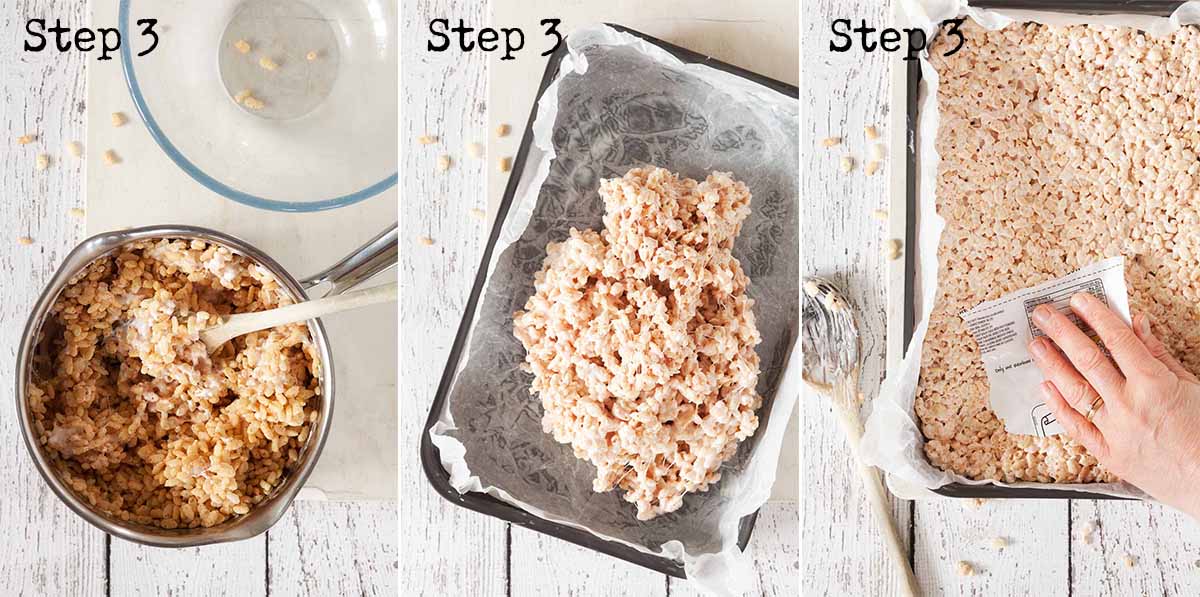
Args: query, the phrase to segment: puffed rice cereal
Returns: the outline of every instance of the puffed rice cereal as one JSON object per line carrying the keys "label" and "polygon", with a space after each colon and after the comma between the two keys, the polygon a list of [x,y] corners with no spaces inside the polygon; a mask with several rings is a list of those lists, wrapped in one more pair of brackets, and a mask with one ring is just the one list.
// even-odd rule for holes
{"label": "puffed rice cereal", "polygon": [[720,478],[719,468],[757,428],[759,358],[754,349],[760,340],[747,290],[749,281],[730,251],[749,211],[750,195],[745,185],[720,172],[701,182],[679,177],[661,168],[637,168],[620,178],[603,180],[599,186],[606,210],[603,231],[571,229],[567,240],[549,244],[543,269],[535,276],[535,293],[514,317],[514,333],[527,350],[526,366],[534,375],[531,392],[540,396],[544,408],[543,429],[596,467],[595,491],[624,490],[624,499],[637,505],[637,518],[644,521],[680,508],[685,493],[706,490]]}
{"label": "puffed rice cereal", "polygon": [[122,520],[169,529],[209,527],[244,514],[271,495],[297,463],[315,417],[321,377],[320,362],[305,324],[291,324],[241,336],[210,355],[199,338],[200,331],[227,314],[265,310],[293,302],[269,271],[226,248],[196,240],[160,239],[135,243],[90,264],[63,291],[51,309],[43,334],[48,334],[49,352],[36,358],[28,399],[36,440],[44,447],[60,479],[93,507]]}
{"label": "puffed rice cereal", "polygon": [[925,453],[936,467],[974,479],[1068,483],[1111,482],[1115,480],[1084,448],[1065,436],[1040,437],[1009,434],[988,405],[989,386],[977,347],[958,314],[979,303],[1062,275],[1108,257],[1123,255],[1131,310],[1147,314],[1170,349],[1190,371],[1200,372],[1200,263],[1200,185],[1200,119],[1200,29],[1191,26],[1159,39],[1130,28],[1017,24],[990,32],[968,20],[963,32],[971,42],[947,58],[944,36],[929,52],[939,77],[937,150],[940,156],[937,186],[938,212],[947,221],[939,249],[939,289],[923,350],[921,384],[915,407],[926,440]]}

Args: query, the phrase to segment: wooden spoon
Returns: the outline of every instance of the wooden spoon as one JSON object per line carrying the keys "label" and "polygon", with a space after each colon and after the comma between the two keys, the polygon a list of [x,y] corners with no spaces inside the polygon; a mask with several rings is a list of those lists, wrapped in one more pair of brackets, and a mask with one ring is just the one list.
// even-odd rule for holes
{"label": "wooden spoon", "polygon": [[858,387],[861,358],[859,337],[853,311],[842,293],[831,283],[824,279],[813,277],[803,279],[802,340],[804,360],[803,377],[808,384],[830,400],[852,451],[879,529],[894,566],[901,579],[904,594],[915,597],[921,594],[893,520],[878,470],[862,462],[859,456],[860,442],[864,429],[860,414],[861,400]]}

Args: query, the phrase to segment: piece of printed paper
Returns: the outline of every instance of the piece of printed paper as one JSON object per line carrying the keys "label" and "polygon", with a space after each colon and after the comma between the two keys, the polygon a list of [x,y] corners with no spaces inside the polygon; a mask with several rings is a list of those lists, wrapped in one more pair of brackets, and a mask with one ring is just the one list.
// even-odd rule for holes
{"label": "piece of printed paper", "polygon": [[1118,256],[1085,267],[1063,277],[1011,293],[995,300],[982,303],[961,315],[978,345],[990,385],[989,400],[991,409],[999,416],[1008,432],[1043,437],[1062,433],[1062,429],[1044,402],[1039,387],[1044,377],[1032,360],[1027,348],[1032,339],[1044,335],[1031,320],[1032,311],[1039,305],[1048,304],[1063,313],[1099,343],[1094,333],[1070,309],[1069,300],[1075,293],[1088,292],[1103,301],[1128,323],[1130,319],[1127,292],[1124,277],[1124,257]]}

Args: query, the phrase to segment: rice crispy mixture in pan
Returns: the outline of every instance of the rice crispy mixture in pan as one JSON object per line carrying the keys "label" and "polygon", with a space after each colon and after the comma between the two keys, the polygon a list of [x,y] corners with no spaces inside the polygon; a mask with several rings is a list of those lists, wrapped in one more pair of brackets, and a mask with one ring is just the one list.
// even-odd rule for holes
{"label": "rice crispy mixture in pan", "polygon": [[548,245],[544,267],[535,277],[535,293],[514,317],[514,333],[527,350],[526,366],[534,375],[531,392],[540,395],[544,410],[543,429],[559,442],[572,444],[576,457],[590,461],[597,469],[594,491],[624,490],[624,499],[637,505],[637,518],[644,521],[680,508],[685,493],[705,490],[720,478],[719,467],[757,427],[759,359],[754,348],[761,340],[746,291],[749,281],[730,251],[751,208],[747,186],[723,173],[712,173],[703,183],[680,177],[660,168],[633,169],[622,178],[602,180],[600,187],[606,210],[603,232],[570,230],[569,239]]}
{"label": "rice crispy mixture in pan", "polygon": [[50,351],[36,357],[28,402],[37,436],[63,481],[92,506],[123,520],[170,529],[211,526],[244,514],[272,493],[295,463],[316,417],[321,374],[319,360],[305,323],[292,324],[241,336],[209,356],[198,334],[228,314],[265,310],[293,302],[268,270],[224,247],[197,240],[160,240],[136,242],[89,265],[61,292],[41,332],[51,335]]}
{"label": "rice crispy mixture in pan", "polygon": [[929,51],[940,79],[937,98],[941,121],[936,143],[941,158],[937,186],[938,210],[948,223],[939,246],[939,289],[923,351],[921,385],[915,407],[927,440],[925,452],[934,465],[972,479],[1077,483],[1115,481],[1082,447],[1063,436],[1044,439],[1007,433],[988,405],[989,386],[978,350],[958,314],[980,302],[1063,275],[1107,257],[1124,255],[1131,310],[1147,314],[1161,338],[1188,369],[1200,374],[1200,200],[1200,159],[1200,31],[1190,26],[1159,40],[1127,28],[1015,24],[991,33],[968,21],[962,50],[947,58],[944,38]]}

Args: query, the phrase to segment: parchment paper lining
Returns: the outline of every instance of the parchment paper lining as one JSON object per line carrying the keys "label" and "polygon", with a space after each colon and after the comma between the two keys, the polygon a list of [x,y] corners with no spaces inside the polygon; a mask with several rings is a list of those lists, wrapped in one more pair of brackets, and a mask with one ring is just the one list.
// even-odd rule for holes
{"label": "parchment paper lining", "polygon": [[[919,117],[915,138],[918,174],[916,282],[914,304],[918,306],[919,318],[904,358],[898,370],[889,374],[873,404],[862,445],[863,459],[889,473],[889,486],[894,492],[906,492],[902,486],[892,486],[892,476],[933,489],[952,483],[1085,491],[1123,497],[1149,499],[1143,492],[1126,483],[1105,484],[1006,483],[974,480],[938,469],[928,462],[923,450],[924,438],[913,409],[918,388],[922,348],[937,289],[938,246],[945,222],[936,211],[936,188],[939,157],[935,145],[939,121],[937,101],[938,76],[924,52],[920,60],[922,79],[918,93]],[[931,40],[939,22],[964,15],[993,31],[1015,22],[1034,22],[1059,26],[1085,24],[1137,28],[1155,36],[1170,35],[1182,26],[1200,23],[1200,2],[1192,1],[1181,5],[1169,18],[1140,15],[1087,15],[1025,10],[989,10],[972,8],[963,0],[904,0],[901,5],[915,27],[921,27]]]}
{"label": "parchment paper lining", "polygon": [[[461,361],[431,437],[457,491],[482,491],[548,520],[569,525],[647,552],[683,561],[688,578],[716,594],[733,594],[752,580],[752,564],[736,546],[739,519],[757,510],[769,497],[785,428],[799,391],[799,350],[792,351],[798,331],[798,101],[734,75],[700,64],[685,64],[656,45],[600,25],[572,32],[558,76],[542,97],[533,127],[534,141],[489,266],[481,302],[469,329],[467,353]],[[512,335],[511,315],[533,293],[533,274],[540,269],[547,242],[564,240],[570,227],[602,229],[603,205],[597,191],[599,179],[624,175],[632,166],[658,165],[700,181],[712,170],[727,171],[750,187],[753,208],[733,251],[751,280],[749,291],[763,342],[757,349],[762,361],[758,391],[764,398],[758,430],[722,468],[722,479],[707,492],[688,495],[680,511],[645,522],[636,521],[634,506],[622,500],[618,492],[596,493],[591,490],[594,468],[541,430],[541,403],[528,392],[532,376],[519,370],[525,351]]]}

